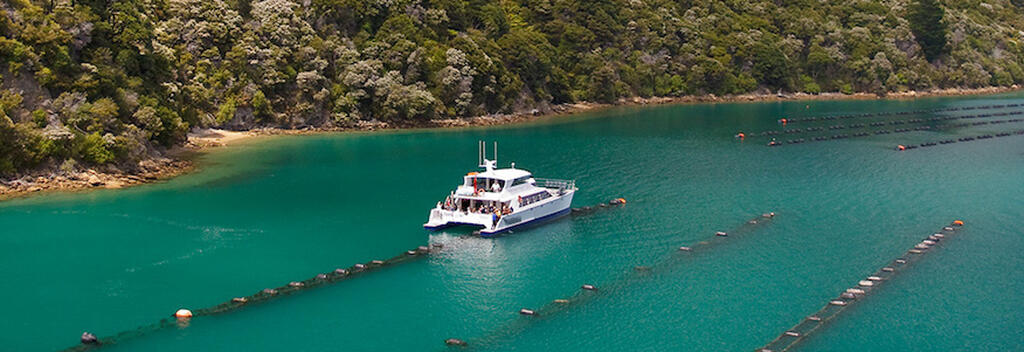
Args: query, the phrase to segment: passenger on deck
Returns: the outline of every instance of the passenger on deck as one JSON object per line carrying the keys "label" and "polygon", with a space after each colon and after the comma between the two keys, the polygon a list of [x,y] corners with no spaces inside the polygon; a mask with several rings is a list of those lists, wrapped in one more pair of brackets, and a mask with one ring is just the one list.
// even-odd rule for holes
{"label": "passenger on deck", "polygon": [[502,187],[501,186],[498,182],[494,182],[491,187],[491,191],[496,193],[500,192]]}

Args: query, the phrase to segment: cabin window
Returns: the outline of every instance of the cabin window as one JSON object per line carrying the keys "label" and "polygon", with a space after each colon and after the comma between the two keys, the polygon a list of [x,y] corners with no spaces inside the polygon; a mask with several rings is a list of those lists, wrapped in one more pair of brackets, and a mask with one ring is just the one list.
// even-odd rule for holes
{"label": "cabin window", "polygon": [[477,178],[469,177],[471,178],[466,178],[465,185],[471,187],[475,186],[479,190],[492,191],[494,184],[498,185],[500,189],[504,189],[505,181],[501,180],[494,179],[488,178]]}
{"label": "cabin window", "polygon": [[528,183],[526,182],[532,177],[528,176],[524,176],[526,177],[521,177],[514,180],[512,184],[513,187],[516,186],[524,184]]}

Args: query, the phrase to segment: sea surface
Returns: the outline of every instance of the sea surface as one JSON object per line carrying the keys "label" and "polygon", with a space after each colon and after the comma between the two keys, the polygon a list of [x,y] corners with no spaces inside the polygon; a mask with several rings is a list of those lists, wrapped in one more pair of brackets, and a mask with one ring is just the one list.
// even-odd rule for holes
{"label": "sea surface", "polygon": [[[829,101],[705,104],[619,108],[511,126],[256,138],[200,156],[200,171],[157,184],[122,189],[44,195],[0,202],[0,351],[52,351],[76,346],[83,330],[105,337],[167,319],[178,308],[198,309],[349,265],[390,257],[428,243],[443,243],[443,253],[224,314],[204,317],[105,346],[108,351],[445,351],[445,338],[463,339],[474,351],[753,351],[934,232],[957,218],[967,222],[962,230],[796,347],[801,351],[1022,351],[1024,341],[1024,136],[1004,137],[897,152],[893,146],[1022,129],[1024,123],[979,126],[770,147],[764,137],[733,138],[736,133],[783,129],[778,118],[1024,103],[1022,92],[1002,95],[867,101]],[[513,162],[541,177],[575,179],[580,189],[573,204],[578,208],[624,196],[627,205],[554,221],[495,239],[474,238],[462,230],[431,233],[421,229],[430,209],[470,171],[476,171],[477,140],[499,141],[499,166]],[[770,210],[778,215],[768,224],[681,259],[676,248],[699,243]],[[579,294],[581,284],[597,285],[599,295],[550,315],[519,316],[520,308],[540,308],[553,300]],[[789,128],[909,119],[898,115],[785,126]],[[922,117],[1014,111],[1003,110],[926,113]],[[664,268],[651,273],[635,272],[635,265]]]}

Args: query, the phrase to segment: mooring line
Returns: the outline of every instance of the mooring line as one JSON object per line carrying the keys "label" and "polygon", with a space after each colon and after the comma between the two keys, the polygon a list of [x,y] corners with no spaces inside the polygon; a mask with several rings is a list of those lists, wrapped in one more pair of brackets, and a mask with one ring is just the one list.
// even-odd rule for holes
{"label": "mooring line", "polygon": [[937,122],[978,119],[992,117],[999,117],[1024,114],[1024,111],[1017,110],[1015,111],[989,114],[967,115],[952,116],[898,120],[879,121],[868,123],[861,123],[844,125],[818,126],[780,130],[765,131],[758,133],[745,134],[744,137],[771,137],[783,135],[798,135],[809,134],[815,132],[823,132],[827,130],[831,131],[849,129],[866,129],[866,128],[891,126]]}
{"label": "mooring line", "polygon": [[600,296],[611,295],[628,287],[633,284],[653,275],[669,271],[675,266],[681,263],[683,259],[691,257],[695,253],[700,253],[706,251],[715,246],[725,242],[730,237],[736,237],[751,233],[769,223],[775,216],[775,212],[769,212],[756,217],[728,231],[720,231],[706,239],[691,245],[671,249],[671,253],[649,266],[635,266],[612,281],[600,286],[583,282],[578,290],[566,297],[554,300],[537,309],[523,308],[518,312],[520,316],[500,328],[494,330],[479,338],[469,341],[453,338],[445,339],[445,344],[451,347],[465,347],[476,348],[492,346],[511,336],[526,330],[538,320],[548,318],[557,314],[582,305]]}
{"label": "mooring line", "polygon": [[837,316],[847,308],[860,300],[912,263],[917,261],[932,248],[948,236],[952,235],[963,225],[963,221],[957,220],[948,226],[944,227],[941,231],[928,236],[902,255],[852,287],[844,291],[839,297],[829,301],[825,306],[781,334],[775,339],[755,351],[760,352],[783,352],[788,350]]}
{"label": "mooring line", "polygon": [[949,139],[936,142],[927,142],[916,145],[912,144],[901,144],[896,146],[895,151],[904,151],[935,146],[941,144],[951,144],[959,142],[969,142],[977,140],[983,140],[1002,137],[1006,137],[1016,135],[1024,135],[1024,130],[1015,130],[1017,131],[1006,132],[1002,132],[994,134],[988,134],[975,136],[963,137],[956,139]]}
{"label": "mooring line", "polygon": [[[1017,119],[985,121],[969,123],[964,123],[944,126],[940,126],[934,129],[929,126],[922,126],[915,128],[888,130],[880,130],[874,131],[873,135],[879,135],[897,133],[903,133],[916,131],[937,130],[943,130],[970,126],[991,125],[1010,123],[1015,123],[1024,122],[1024,117]],[[850,134],[843,134],[828,136],[818,136],[808,140],[803,138],[792,140],[788,140],[784,142],[773,140],[769,142],[766,146],[771,147],[776,147],[789,144],[798,144],[824,141],[871,136],[873,133],[864,132]]]}
{"label": "mooring line", "polygon": [[778,121],[783,124],[794,123],[809,122],[856,118],[864,118],[888,116],[899,115],[908,115],[956,111],[979,110],[985,110],[1007,108],[1019,107],[1021,104],[1003,104],[945,108],[904,111],[895,111],[871,113],[823,116],[799,118],[782,118]]}
{"label": "mooring line", "polygon": [[[429,245],[417,247],[385,260],[374,260],[367,263],[358,263],[346,268],[337,268],[332,271],[318,274],[311,278],[292,282],[276,288],[267,288],[248,296],[236,297],[211,307],[201,308],[196,310],[180,309],[171,316],[153,323],[105,337],[100,338],[88,332],[82,334],[80,344],[63,350],[69,352],[88,351],[102,346],[111,345],[130,338],[138,337],[167,328],[185,325],[194,318],[231,312],[241,308],[287,296],[306,290],[361,276],[380,269],[415,260],[439,253],[444,248],[442,243],[434,243]],[[626,199],[619,197],[605,203],[577,208],[572,208],[571,213],[575,217],[591,214],[600,209],[604,209],[626,204]]]}

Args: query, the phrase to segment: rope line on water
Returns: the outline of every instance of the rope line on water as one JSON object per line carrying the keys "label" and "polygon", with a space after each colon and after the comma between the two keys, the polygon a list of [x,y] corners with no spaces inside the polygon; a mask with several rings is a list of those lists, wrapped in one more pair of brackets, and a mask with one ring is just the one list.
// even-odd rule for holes
{"label": "rope line on water", "polygon": [[1024,111],[1016,111],[988,114],[951,116],[928,118],[883,121],[868,123],[861,123],[844,125],[818,126],[781,130],[764,131],[759,133],[746,134],[743,136],[756,137],[771,137],[783,135],[801,135],[815,132],[819,132],[849,129],[862,129],[866,128],[891,126],[937,122],[978,119],[992,117],[999,117],[1024,114]]}
{"label": "rope line on water", "polygon": [[988,134],[975,136],[963,137],[956,139],[949,139],[936,142],[926,142],[918,145],[908,144],[904,145],[904,144],[897,145],[895,149],[897,151],[903,151],[934,146],[941,144],[951,144],[959,142],[968,142],[978,140],[983,140],[1001,137],[1006,137],[1016,135],[1024,135],[1024,130],[1018,130],[1010,132],[1002,132],[994,134]]}
{"label": "rope line on water", "polygon": [[761,348],[757,349],[756,352],[782,352],[787,351],[808,336],[833,319],[850,306],[861,300],[888,280],[911,264],[917,261],[932,248],[948,236],[953,234],[964,224],[959,219],[948,226],[944,227],[941,231],[926,237],[902,255],[855,285],[843,292],[839,297],[829,301],[825,306],[781,334],[776,338]]}
{"label": "rope line on water", "polygon": [[862,118],[880,117],[898,115],[908,115],[943,112],[977,110],[985,110],[1007,108],[1019,107],[1021,104],[1015,104],[986,105],[976,106],[958,107],[904,111],[895,111],[871,113],[852,114],[842,115],[822,116],[799,118],[783,118],[778,121],[784,124],[806,122],[825,121],[841,119]]}
{"label": "rope line on water", "polygon": [[[969,126],[992,125],[1008,123],[1015,123],[1024,122],[1024,118],[1017,118],[1019,119],[1001,120],[985,121],[970,123],[965,123],[943,126],[934,129],[929,126],[922,126],[915,128],[888,130],[880,130],[874,131],[873,135],[879,135],[895,133],[903,133],[916,131],[935,130],[942,130]],[[788,140],[784,142],[773,140],[766,145],[769,147],[776,147],[788,144],[797,144],[861,137],[867,137],[873,133],[863,132],[848,135],[844,134],[828,136],[821,136],[815,137],[809,140],[803,139]]]}
{"label": "rope line on water", "polygon": [[695,254],[704,252],[715,246],[726,243],[728,238],[740,236],[751,233],[770,223],[775,216],[775,212],[769,212],[751,219],[729,231],[720,231],[706,239],[689,246],[673,248],[671,253],[649,266],[637,266],[630,269],[612,281],[602,285],[583,283],[577,291],[566,297],[553,300],[538,309],[523,308],[516,314],[520,316],[500,328],[495,329],[483,336],[469,342],[455,338],[446,339],[445,344],[451,347],[468,347],[477,348],[495,345],[507,338],[526,330],[538,320],[544,319],[586,303],[598,297],[612,294],[655,274],[669,271],[674,267]]}
{"label": "rope line on water", "polygon": [[[120,332],[111,336],[99,338],[87,331],[82,334],[80,344],[63,350],[69,352],[86,351],[113,344],[131,338],[143,336],[166,328],[186,326],[194,318],[231,312],[247,306],[265,302],[298,293],[302,291],[358,277],[380,269],[415,260],[439,253],[444,248],[442,243],[434,243],[427,246],[421,246],[404,252],[386,260],[374,260],[367,263],[358,263],[346,268],[338,268],[326,273],[322,273],[300,281],[293,281],[276,288],[267,288],[248,296],[236,297],[211,307],[201,308],[194,311],[180,309],[173,316],[133,329]],[[608,202],[592,206],[572,208],[571,214],[576,217],[592,214],[599,210],[626,204],[625,198],[615,198]]]}

